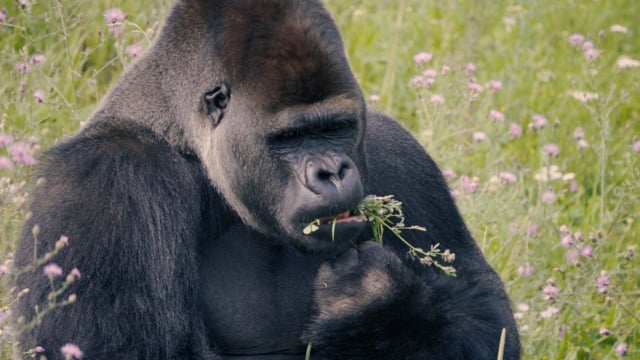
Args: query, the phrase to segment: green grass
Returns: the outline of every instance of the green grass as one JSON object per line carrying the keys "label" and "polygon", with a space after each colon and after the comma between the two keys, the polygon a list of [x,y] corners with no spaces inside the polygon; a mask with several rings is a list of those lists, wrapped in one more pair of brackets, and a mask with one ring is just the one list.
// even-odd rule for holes
{"label": "green grass", "polygon": [[[487,258],[505,282],[519,319],[524,359],[617,359],[614,349],[621,341],[628,344],[628,358],[640,358],[640,278],[637,272],[639,256],[629,257],[631,247],[640,245],[640,153],[632,151],[632,144],[640,139],[640,68],[619,69],[615,62],[622,56],[640,59],[640,28],[637,24],[640,2],[633,0],[591,1],[516,0],[452,0],[326,1],[340,27],[352,65],[367,97],[378,94],[380,101],[373,105],[403,121],[444,169],[451,169],[458,175],[449,180],[465,219]],[[0,134],[11,135],[16,142],[25,142],[37,153],[77,130],[95,108],[120,73],[134,59],[126,53],[126,47],[137,42],[146,48],[170,5],[169,0],[125,1],[37,0],[28,9],[21,9],[16,1],[0,0],[0,8],[6,9],[7,20],[0,24]],[[13,242],[25,217],[32,167],[15,163],[12,169],[0,169],[0,250],[4,261],[10,259]],[[129,15],[122,35],[111,35],[102,15],[106,8],[120,7]],[[595,60],[587,61],[581,48],[572,47],[567,38],[574,33],[581,34],[603,53]],[[408,83],[428,67],[438,71],[433,88],[414,88]],[[573,174],[573,180],[537,181],[534,174],[554,164],[562,174]],[[28,61],[35,54],[45,54],[46,60],[27,74],[16,72],[16,63]],[[560,245],[562,225],[585,236],[566,249]],[[606,294],[598,293],[595,280],[605,270],[611,280]],[[542,292],[550,278],[560,291],[554,300],[545,300]],[[418,68],[411,57],[421,51],[433,53],[433,60]],[[598,94],[598,99],[582,103],[569,95],[573,90]],[[528,128],[535,113],[547,118],[547,126],[538,131]],[[589,146],[580,151],[572,133],[581,126]],[[464,192],[462,176],[477,177],[476,192]],[[570,261],[566,257],[591,246],[594,255]],[[495,178],[501,171],[515,174],[518,180],[507,184]],[[511,122],[523,127],[523,136],[514,139],[508,135]],[[554,157],[543,154],[544,144],[557,144],[560,153]],[[493,122],[488,115],[493,108],[504,113],[505,122]],[[467,86],[472,79],[485,89],[473,97]],[[500,80],[503,88],[496,92],[488,91],[487,81]],[[517,269],[528,263],[534,271],[529,277],[520,276]],[[557,196],[553,203],[544,203],[541,195],[548,190]],[[38,103],[32,94],[37,88],[45,92],[44,102]],[[429,100],[434,93],[444,96],[445,104],[434,104]],[[471,76],[462,70],[465,64],[474,63],[477,69]],[[477,143],[472,137],[474,132],[484,132],[487,140]],[[627,33],[611,31],[614,24],[625,26]],[[9,156],[8,149],[0,145],[0,156]],[[440,73],[444,65],[451,69],[447,76]],[[547,318],[549,306],[559,311]],[[600,335],[601,327],[610,331]]]}

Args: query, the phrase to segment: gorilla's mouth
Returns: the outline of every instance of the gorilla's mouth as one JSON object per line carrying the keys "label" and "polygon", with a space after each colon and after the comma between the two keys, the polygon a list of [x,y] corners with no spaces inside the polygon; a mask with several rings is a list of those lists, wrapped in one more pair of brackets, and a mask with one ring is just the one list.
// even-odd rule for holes
{"label": "gorilla's mouth", "polygon": [[321,225],[326,224],[330,224],[337,223],[335,224],[346,222],[364,222],[364,218],[360,215],[354,214],[350,211],[346,211],[334,216],[322,217],[318,219]]}

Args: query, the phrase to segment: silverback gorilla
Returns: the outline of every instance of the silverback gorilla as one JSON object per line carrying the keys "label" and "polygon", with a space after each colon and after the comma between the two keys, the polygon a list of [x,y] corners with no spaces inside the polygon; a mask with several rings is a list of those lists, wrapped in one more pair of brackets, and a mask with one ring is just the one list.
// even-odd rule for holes
{"label": "silverback gorilla", "polygon": [[[19,335],[20,350],[43,346],[48,359],[59,359],[61,345],[76,343],[88,359],[303,359],[310,342],[312,359],[497,359],[501,330],[506,329],[505,359],[519,359],[519,343],[510,305],[500,280],[484,259],[456,209],[439,169],[414,139],[396,121],[368,109],[347,61],[336,25],[318,0],[182,0],[174,7],[152,48],[123,75],[84,129],[44,154],[38,175],[46,180],[33,196],[32,211],[16,250],[16,265],[22,268],[33,261],[34,254],[50,251],[63,234],[71,243],[50,259],[67,271],[77,266],[83,276],[65,291],[77,295],[76,303],[50,311],[36,327]],[[354,221],[351,213],[366,194],[393,195],[402,202],[407,223],[426,226],[427,232],[407,232],[406,238],[422,248],[438,243],[456,253],[457,278],[406,257],[406,249],[396,238],[385,238],[384,246],[371,242],[368,224]],[[19,277],[17,289],[31,289],[16,305],[13,313],[27,321],[34,318],[36,305],[45,303],[51,286],[40,268]],[[340,215],[333,237],[331,224],[321,224],[320,230],[305,236],[302,229],[315,218],[328,219]],[[41,229],[35,241],[30,229],[37,224]]]}

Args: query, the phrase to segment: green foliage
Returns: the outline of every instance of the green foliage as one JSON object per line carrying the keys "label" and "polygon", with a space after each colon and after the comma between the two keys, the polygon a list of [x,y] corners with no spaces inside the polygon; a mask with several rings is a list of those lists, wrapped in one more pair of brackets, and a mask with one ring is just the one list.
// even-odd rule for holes
{"label": "green foliage", "polygon": [[[471,231],[487,258],[505,282],[518,319],[525,359],[616,359],[616,347],[626,342],[628,358],[640,357],[640,283],[636,250],[640,236],[640,153],[631,149],[640,138],[640,67],[622,67],[640,58],[640,35],[637,23],[640,5],[637,0],[557,1],[545,0],[513,1],[445,0],[349,1],[325,0],[341,29],[353,69],[372,105],[400,118],[447,172],[449,183]],[[34,155],[77,130],[95,108],[119,73],[135,59],[129,46],[137,44],[147,48],[172,1],[164,0],[90,2],[78,0],[31,0],[31,6],[21,8],[18,1],[0,0],[0,9],[6,9],[6,19],[0,23],[0,68],[4,77],[0,85],[0,135],[10,135],[15,143],[26,144]],[[8,145],[1,145],[0,156],[11,159],[13,166],[0,168],[0,264],[10,260],[13,243],[26,216],[26,201],[35,181],[30,178],[32,166],[15,161]],[[102,14],[115,6],[127,13],[120,36],[113,33]],[[595,53],[569,43],[571,34],[580,34],[593,44]],[[424,50],[434,57],[418,67],[411,58]],[[543,115],[548,125],[535,129],[533,115]],[[509,135],[513,123],[522,129],[522,136]],[[30,64],[31,72],[17,71],[17,63]],[[491,90],[489,80],[500,80],[501,90]],[[579,126],[584,133],[581,143],[573,136]],[[549,144],[557,146],[558,155],[547,155]],[[47,56],[42,64],[32,60],[37,53]],[[464,71],[467,63],[473,63],[476,71]],[[559,292],[547,290],[550,279]],[[480,85],[483,89],[472,92],[470,84]],[[500,122],[492,110],[500,112],[505,118]],[[425,86],[429,74],[434,82]],[[603,288],[605,274],[609,284]]]}

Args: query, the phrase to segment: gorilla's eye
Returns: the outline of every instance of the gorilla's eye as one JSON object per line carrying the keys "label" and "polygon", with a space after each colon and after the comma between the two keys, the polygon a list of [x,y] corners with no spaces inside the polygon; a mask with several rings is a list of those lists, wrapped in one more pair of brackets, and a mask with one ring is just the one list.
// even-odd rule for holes
{"label": "gorilla's eye", "polygon": [[220,84],[204,94],[203,97],[203,101],[206,107],[207,114],[210,116],[214,123],[214,125],[218,125],[223,116],[228,104],[230,96],[230,91],[229,87],[225,84]]}

